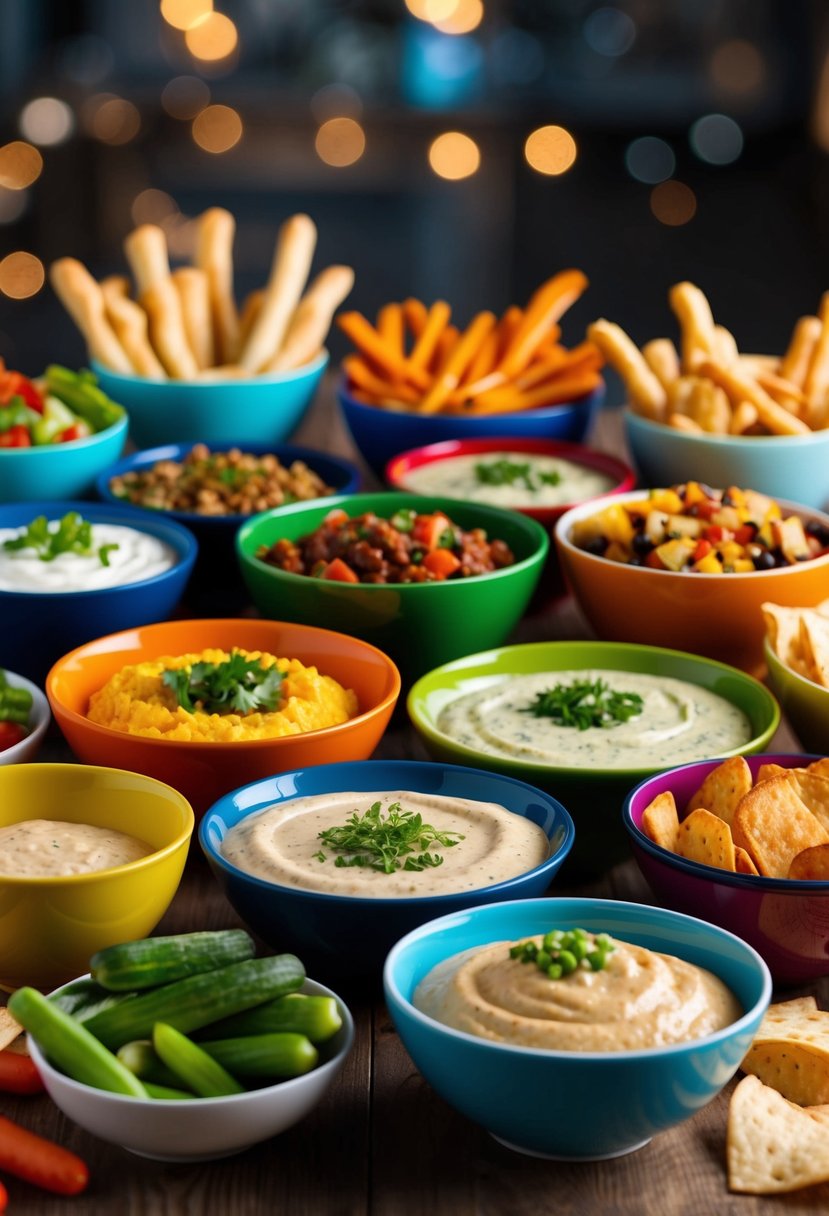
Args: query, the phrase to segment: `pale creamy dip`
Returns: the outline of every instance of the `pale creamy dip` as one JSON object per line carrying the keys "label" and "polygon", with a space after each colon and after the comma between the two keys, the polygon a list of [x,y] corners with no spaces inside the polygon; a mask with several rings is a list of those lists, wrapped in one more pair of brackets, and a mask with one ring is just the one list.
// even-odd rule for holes
{"label": "pale creamy dip", "polygon": [[48,877],[76,875],[113,868],[147,856],[155,850],[147,843],[121,831],[80,823],[34,819],[23,821],[0,828],[0,875],[19,877]]}
{"label": "pale creamy dip", "polygon": [[[558,1051],[611,1052],[638,1050],[704,1037],[738,1020],[744,1012],[735,996],[716,975],[680,959],[615,940],[616,949],[607,956],[606,969],[595,971],[579,968],[564,979],[552,980],[536,966],[509,957],[510,942],[500,942],[462,952],[435,966],[418,985],[412,1001],[417,1009],[450,1027],[493,1041]],[[530,938],[541,948],[542,936]]]}
{"label": "pale creamy dip", "polygon": [[[260,811],[230,829],[221,846],[223,858],[250,874],[283,885],[332,894],[383,898],[424,896],[478,889],[521,874],[544,862],[550,854],[550,843],[544,831],[531,821],[497,804],[407,791],[349,792],[296,798]],[[458,832],[465,838],[449,848],[434,842],[428,851],[442,855],[443,864],[415,872],[399,869],[389,874],[363,866],[335,866],[336,854],[318,839],[321,831],[343,825],[354,810],[361,815],[375,802],[380,802],[382,816],[390,805],[399,802],[402,810],[421,814],[424,823],[441,832]]]}
{"label": "pale creamy dip", "polygon": [[[458,456],[434,461],[410,470],[405,475],[406,490],[428,495],[450,495],[455,498],[507,507],[554,507],[578,503],[606,493],[615,487],[616,479],[589,467],[566,459],[523,452],[498,451]],[[481,480],[476,473],[477,466],[489,466],[500,461],[529,466],[527,479],[518,478],[507,484],[494,484]],[[558,479],[553,483],[542,479],[544,475]]]}
{"label": "pale creamy dip", "polygon": [[[10,551],[4,548],[3,542],[25,534],[26,528],[0,528],[0,591],[34,591],[42,593],[60,593],[84,591],[124,585],[154,576],[172,567],[177,561],[175,550],[157,537],[135,528],[102,523],[91,526],[93,552],[90,556],[67,551],[48,561],[41,560],[35,548],[27,548]],[[117,544],[118,548],[107,551],[108,565],[102,564],[97,552],[101,545]],[[51,532],[57,531],[60,521],[52,520],[49,525]]]}
{"label": "pale creamy dip", "polygon": [[[541,765],[625,769],[657,767],[723,754],[748,742],[754,733],[746,715],[729,701],[697,685],[673,678],[618,671],[596,670],[558,671],[511,677],[479,690],[459,696],[442,709],[437,720],[437,728],[458,743],[485,754]],[[556,686],[601,679],[615,691],[640,695],[644,703],[641,714],[608,727],[591,726],[584,730],[525,712],[539,694]]]}

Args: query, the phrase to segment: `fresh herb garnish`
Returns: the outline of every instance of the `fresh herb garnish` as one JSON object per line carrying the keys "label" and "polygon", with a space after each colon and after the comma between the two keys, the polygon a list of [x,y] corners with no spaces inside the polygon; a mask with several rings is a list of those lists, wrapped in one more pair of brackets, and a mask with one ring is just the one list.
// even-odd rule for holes
{"label": "fresh herb garnish", "polygon": [[569,931],[553,930],[544,935],[541,948],[532,940],[518,943],[509,948],[509,957],[524,963],[533,963],[551,979],[556,980],[573,973],[580,967],[594,971],[603,970],[607,964],[607,956],[615,950],[615,945],[607,934],[601,933],[592,938],[585,929],[577,928]]}
{"label": "fresh herb garnish", "polygon": [[479,463],[475,465],[475,474],[479,484],[492,486],[511,485],[521,481],[529,492],[535,492],[540,486],[533,481],[533,475],[541,485],[559,485],[562,475],[556,471],[532,473],[530,462],[517,462],[502,458],[488,463]]}
{"label": "fresh herb garnish", "polygon": [[249,659],[236,650],[228,660],[219,663],[199,662],[189,667],[164,670],[163,682],[174,691],[179,705],[190,713],[198,709],[208,713],[236,713],[245,714],[256,711],[267,712],[275,709],[281,698],[281,686],[284,676],[275,665],[265,669],[259,659]]}
{"label": "fresh herb garnish", "polygon": [[634,693],[617,691],[610,688],[606,681],[598,679],[594,681],[575,681],[570,684],[557,684],[552,688],[536,694],[535,702],[519,711],[538,717],[549,717],[560,725],[585,730],[591,727],[611,728],[641,714],[644,706],[642,697]]}
{"label": "fresh herb garnish", "polygon": [[406,533],[412,532],[417,513],[415,509],[411,508],[402,508],[393,514],[388,522],[398,531]]}
{"label": "fresh herb garnish", "polygon": [[452,549],[455,545],[456,541],[455,529],[451,527],[447,527],[439,535],[437,544],[438,548]]}
{"label": "fresh herb garnish", "polygon": [[[443,856],[427,851],[429,845],[436,844],[446,848],[455,846],[465,836],[455,832],[441,832],[424,823],[420,814],[402,809],[398,801],[390,804],[384,816],[379,800],[361,814],[355,810],[347,819],[345,825],[327,829],[319,833],[319,839],[338,855],[335,861],[337,867],[361,866],[389,874],[401,869],[408,871],[420,871],[443,864]],[[321,849],[314,857],[321,861],[326,859]]]}
{"label": "fresh herb garnish", "polygon": [[68,512],[59,522],[56,529],[51,529],[46,516],[39,516],[30,523],[24,533],[3,543],[5,550],[16,551],[33,547],[41,561],[52,561],[61,554],[70,552],[83,556],[98,556],[102,566],[110,566],[109,554],[120,547],[116,542],[94,547],[92,537],[92,525],[77,512]]}

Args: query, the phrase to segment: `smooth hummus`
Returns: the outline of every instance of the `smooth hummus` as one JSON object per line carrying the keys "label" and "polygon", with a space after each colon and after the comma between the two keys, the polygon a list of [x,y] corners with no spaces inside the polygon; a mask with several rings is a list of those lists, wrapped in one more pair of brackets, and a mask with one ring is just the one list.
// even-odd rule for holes
{"label": "smooth hummus", "polygon": [[[50,561],[43,561],[34,549],[6,550],[2,543],[25,533],[25,528],[0,529],[0,591],[32,591],[42,593],[62,593],[94,590],[124,585],[153,577],[171,568],[177,561],[175,550],[159,538],[135,528],[120,525],[92,524],[91,528],[93,552],[88,555],[65,551]],[[107,555],[107,565],[102,564],[97,551],[103,545],[117,545]],[[49,521],[50,532],[57,531],[60,520]]]}
{"label": "smooth hummus", "polygon": [[87,716],[92,722],[127,733],[152,738],[201,742],[229,742],[281,737],[325,728],[345,722],[359,712],[356,695],[312,666],[306,667],[297,660],[276,657],[265,652],[238,650],[247,658],[260,660],[263,667],[277,666],[286,676],[281,686],[282,699],[277,709],[269,712],[223,713],[188,712],[178,704],[173,690],[163,682],[163,672],[189,666],[202,661],[217,664],[229,660],[229,653],[219,649],[207,649],[202,652],[158,659],[124,667],[109,679],[101,689],[91,695]]}
{"label": "smooth hummus", "polygon": [[[754,735],[748,718],[732,703],[700,686],[673,678],[606,670],[552,671],[511,678],[453,699],[439,714],[437,728],[460,744],[487,754],[542,765],[630,769],[665,766],[667,755],[671,765],[721,754],[746,744]],[[523,711],[534,702],[537,694],[561,684],[603,679],[614,691],[639,694],[644,702],[642,714],[608,727],[591,726],[583,730]]]}
{"label": "smooth hummus", "polygon": [[[456,498],[505,507],[554,507],[578,503],[606,493],[616,484],[613,477],[584,465],[565,459],[517,451],[494,451],[437,460],[408,471],[405,476],[405,489],[425,495],[450,495]],[[499,463],[511,466],[526,466],[526,477],[516,476],[500,485],[478,475],[477,468],[490,469]]]}
{"label": "smooth hummus", "polygon": [[[564,979],[552,980],[537,967],[509,957],[510,942],[501,942],[463,952],[442,962],[425,976],[415,990],[413,1003],[421,1012],[451,1027],[493,1041],[558,1051],[601,1052],[634,1051],[703,1037],[734,1022],[744,1013],[734,994],[712,973],[679,959],[614,939],[616,949],[608,955],[606,968],[597,972],[580,968]],[[543,938],[539,936],[532,938],[540,948]]]}
{"label": "smooth hummus", "polygon": [[[332,894],[375,897],[413,897],[471,890],[497,883],[534,868],[550,856],[550,843],[544,831],[530,820],[493,803],[406,791],[353,792],[297,798],[265,809],[245,819],[229,831],[222,844],[222,856],[242,870],[275,883]],[[436,843],[429,850],[444,857],[441,865],[414,872],[401,869],[389,874],[363,866],[336,866],[334,853],[319,840],[320,831],[343,825],[352,812],[364,813],[374,802],[381,802],[381,815],[392,803],[399,803],[402,810],[421,814],[424,823],[441,832],[457,832],[465,838],[449,848]]]}
{"label": "smooth hummus", "polygon": [[50,877],[83,874],[112,868],[146,857],[155,850],[143,841],[114,829],[72,822],[31,819],[0,828],[0,874],[17,877]]}

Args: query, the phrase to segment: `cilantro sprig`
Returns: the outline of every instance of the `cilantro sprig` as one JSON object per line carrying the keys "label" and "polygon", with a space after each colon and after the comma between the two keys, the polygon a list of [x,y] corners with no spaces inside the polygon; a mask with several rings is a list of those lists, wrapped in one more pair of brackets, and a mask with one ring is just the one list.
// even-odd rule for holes
{"label": "cilantro sprig", "polygon": [[[556,471],[545,472],[539,471],[533,472],[530,462],[518,462],[503,458],[487,463],[476,463],[475,468],[475,475],[479,484],[492,486],[511,485],[521,481],[528,491],[534,492],[544,485],[558,485],[561,481],[561,474]],[[532,479],[537,477],[537,483]]]}
{"label": "cilantro sprig", "polygon": [[[388,874],[401,870],[417,872],[443,865],[443,855],[429,851],[429,847],[436,844],[443,848],[453,847],[465,838],[458,832],[441,832],[424,822],[420,814],[402,809],[399,802],[391,803],[384,816],[379,800],[361,814],[355,810],[342,825],[319,832],[319,838],[336,856],[335,867],[364,867]],[[313,856],[321,862],[327,861],[327,854],[322,849]]]}
{"label": "cilantro sprig", "polygon": [[35,518],[21,535],[3,542],[4,549],[12,552],[30,548],[34,549],[40,561],[52,561],[63,553],[72,553],[89,557],[97,555],[101,564],[106,567],[110,565],[109,554],[120,547],[117,543],[108,543],[97,546],[93,545],[92,524],[76,512],[70,511],[60,520],[56,529],[50,527],[47,517],[42,515]]}
{"label": "cilantro sprig", "polygon": [[638,694],[613,690],[603,679],[576,681],[569,684],[558,683],[554,687],[538,693],[533,703],[523,708],[520,712],[529,713],[538,718],[549,717],[559,725],[585,730],[591,727],[612,728],[641,714],[644,707],[643,699]]}
{"label": "cilantro sprig", "polygon": [[265,668],[259,659],[249,659],[236,650],[229,659],[220,663],[198,662],[189,667],[164,670],[163,683],[174,691],[179,705],[190,713],[199,710],[208,713],[236,713],[267,712],[276,709],[281,699],[281,686],[285,675],[274,666]]}

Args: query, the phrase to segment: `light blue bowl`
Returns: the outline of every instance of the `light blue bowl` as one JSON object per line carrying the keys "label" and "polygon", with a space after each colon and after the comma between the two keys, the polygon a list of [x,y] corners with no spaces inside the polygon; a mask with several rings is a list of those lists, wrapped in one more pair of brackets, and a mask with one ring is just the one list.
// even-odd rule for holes
{"label": "light blue bowl", "polygon": [[[384,971],[385,998],[392,1020],[417,1068],[443,1099],[508,1147],[531,1154],[560,1159],[599,1159],[622,1155],[643,1146],[652,1136],[687,1119],[712,1100],[734,1075],[754,1036],[771,997],[771,977],[760,956],[736,936],[696,918],[633,903],[577,898],[524,900],[474,908],[435,920],[409,933],[389,952]],[[658,952],[672,954],[714,972],[731,988],[745,1011],[741,1019],[708,1037],[659,1048],[613,1053],[564,1052],[513,1046],[486,1040],[445,1026],[416,1010],[410,1002],[417,984],[438,963],[462,950],[499,941],[517,941],[555,926],[602,931]]]}
{"label": "light blue bowl", "polygon": [[312,401],[328,363],[328,351],[323,351],[314,361],[294,371],[237,379],[206,381],[157,380],[117,374],[96,363],[92,365],[103,391],[125,406],[130,416],[130,436],[137,448],[149,448],[165,444],[197,440],[209,444],[274,444],[285,440],[299,424]]}
{"label": "light blue bowl", "polygon": [[77,498],[84,496],[93,488],[96,477],[105,467],[118,459],[126,442],[129,419],[125,416],[111,426],[87,438],[59,444],[0,449],[0,504],[41,499],[47,493],[51,499]]}
{"label": "light blue bowl", "polygon": [[689,433],[642,418],[627,407],[624,411],[625,432],[631,455],[644,486],[667,486],[693,480],[701,481],[713,487],[735,486],[752,489],[776,498],[783,498],[818,509],[829,507],[829,429],[793,436],[727,436]]}

